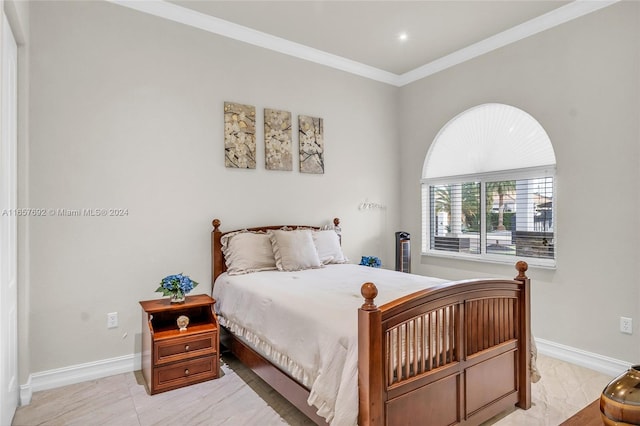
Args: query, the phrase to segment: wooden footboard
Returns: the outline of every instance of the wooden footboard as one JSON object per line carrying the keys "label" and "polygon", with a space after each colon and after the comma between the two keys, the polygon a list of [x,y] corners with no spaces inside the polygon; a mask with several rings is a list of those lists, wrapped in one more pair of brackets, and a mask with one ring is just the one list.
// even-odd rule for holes
{"label": "wooden footboard", "polygon": [[397,425],[422,424],[427,418],[430,425],[478,424],[515,405],[527,409],[531,406],[529,367],[530,342],[529,279],[525,276],[526,262],[517,262],[518,276],[513,280],[477,280],[450,283],[412,294],[379,307],[373,303],[378,291],[373,283],[366,283],[361,287],[365,302],[359,310],[359,425]]}

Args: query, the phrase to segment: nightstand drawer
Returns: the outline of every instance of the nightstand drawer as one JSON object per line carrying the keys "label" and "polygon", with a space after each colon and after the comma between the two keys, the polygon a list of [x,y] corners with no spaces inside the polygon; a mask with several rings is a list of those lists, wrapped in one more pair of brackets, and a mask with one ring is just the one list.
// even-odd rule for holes
{"label": "nightstand drawer", "polygon": [[217,377],[217,367],[216,356],[207,356],[160,367],[154,369],[154,387],[155,391],[161,391],[179,387],[211,379]]}
{"label": "nightstand drawer", "polygon": [[205,355],[217,354],[216,340],[217,332],[209,332],[196,335],[154,342],[155,350],[155,355],[154,364],[158,365],[167,363]]}

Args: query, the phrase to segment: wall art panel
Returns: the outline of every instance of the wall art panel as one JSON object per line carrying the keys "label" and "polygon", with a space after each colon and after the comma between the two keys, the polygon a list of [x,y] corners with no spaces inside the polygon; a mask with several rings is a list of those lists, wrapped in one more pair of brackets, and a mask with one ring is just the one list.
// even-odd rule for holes
{"label": "wall art panel", "polygon": [[292,151],[292,119],[291,112],[264,108],[264,129],[265,151],[265,166],[267,170],[274,170],[291,171],[293,168]]}
{"label": "wall art panel", "polygon": [[299,145],[300,167],[300,172],[307,173],[320,174],[324,174],[324,151],[323,128],[323,119],[321,118],[300,115],[298,116],[299,126]]}
{"label": "wall art panel", "polygon": [[224,140],[225,148],[225,166],[231,168],[235,168],[256,169],[256,163],[255,120],[256,118],[255,106],[224,102],[224,128],[225,136]]}

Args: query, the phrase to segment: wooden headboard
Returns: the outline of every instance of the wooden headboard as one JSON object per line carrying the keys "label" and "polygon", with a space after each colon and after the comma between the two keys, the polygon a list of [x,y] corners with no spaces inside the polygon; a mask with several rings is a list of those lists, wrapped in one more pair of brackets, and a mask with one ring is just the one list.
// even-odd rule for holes
{"label": "wooden headboard", "polygon": [[[222,253],[221,237],[226,234],[243,230],[250,231],[260,231],[275,230],[283,228],[289,228],[294,230],[299,228],[320,230],[321,226],[305,225],[272,225],[248,228],[244,228],[225,232],[221,232],[220,229],[221,221],[215,218],[212,222],[213,228],[211,235],[212,276],[211,289],[212,291],[216,279],[219,275],[226,271],[226,265],[223,252]],[[335,228],[339,227],[340,222],[339,218],[334,218],[333,223]]]}

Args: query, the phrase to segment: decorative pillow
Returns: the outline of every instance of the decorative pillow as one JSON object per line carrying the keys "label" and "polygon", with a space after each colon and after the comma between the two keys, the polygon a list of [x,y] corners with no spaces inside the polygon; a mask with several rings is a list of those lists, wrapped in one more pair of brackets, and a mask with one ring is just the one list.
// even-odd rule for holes
{"label": "decorative pillow", "polygon": [[340,241],[337,233],[333,230],[323,230],[319,231],[313,232],[313,240],[316,247],[319,258],[323,264],[338,263],[345,263],[349,260],[344,255],[340,245]]}
{"label": "decorative pillow", "polygon": [[294,271],[313,268],[319,268],[323,266],[318,256],[312,237],[312,231],[308,230],[297,230],[291,231],[273,230],[269,230],[268,234],[270,238],[277,269],[283,271]]}
{"label": "decorative pillow", "polygon": [[221,237],[222,251],[225,257],[225,261],[228,275],[237,275],[267,270],[276,270],[276,263],[269,235],[263,232],[254,232],[245,230],[226,234]]}

